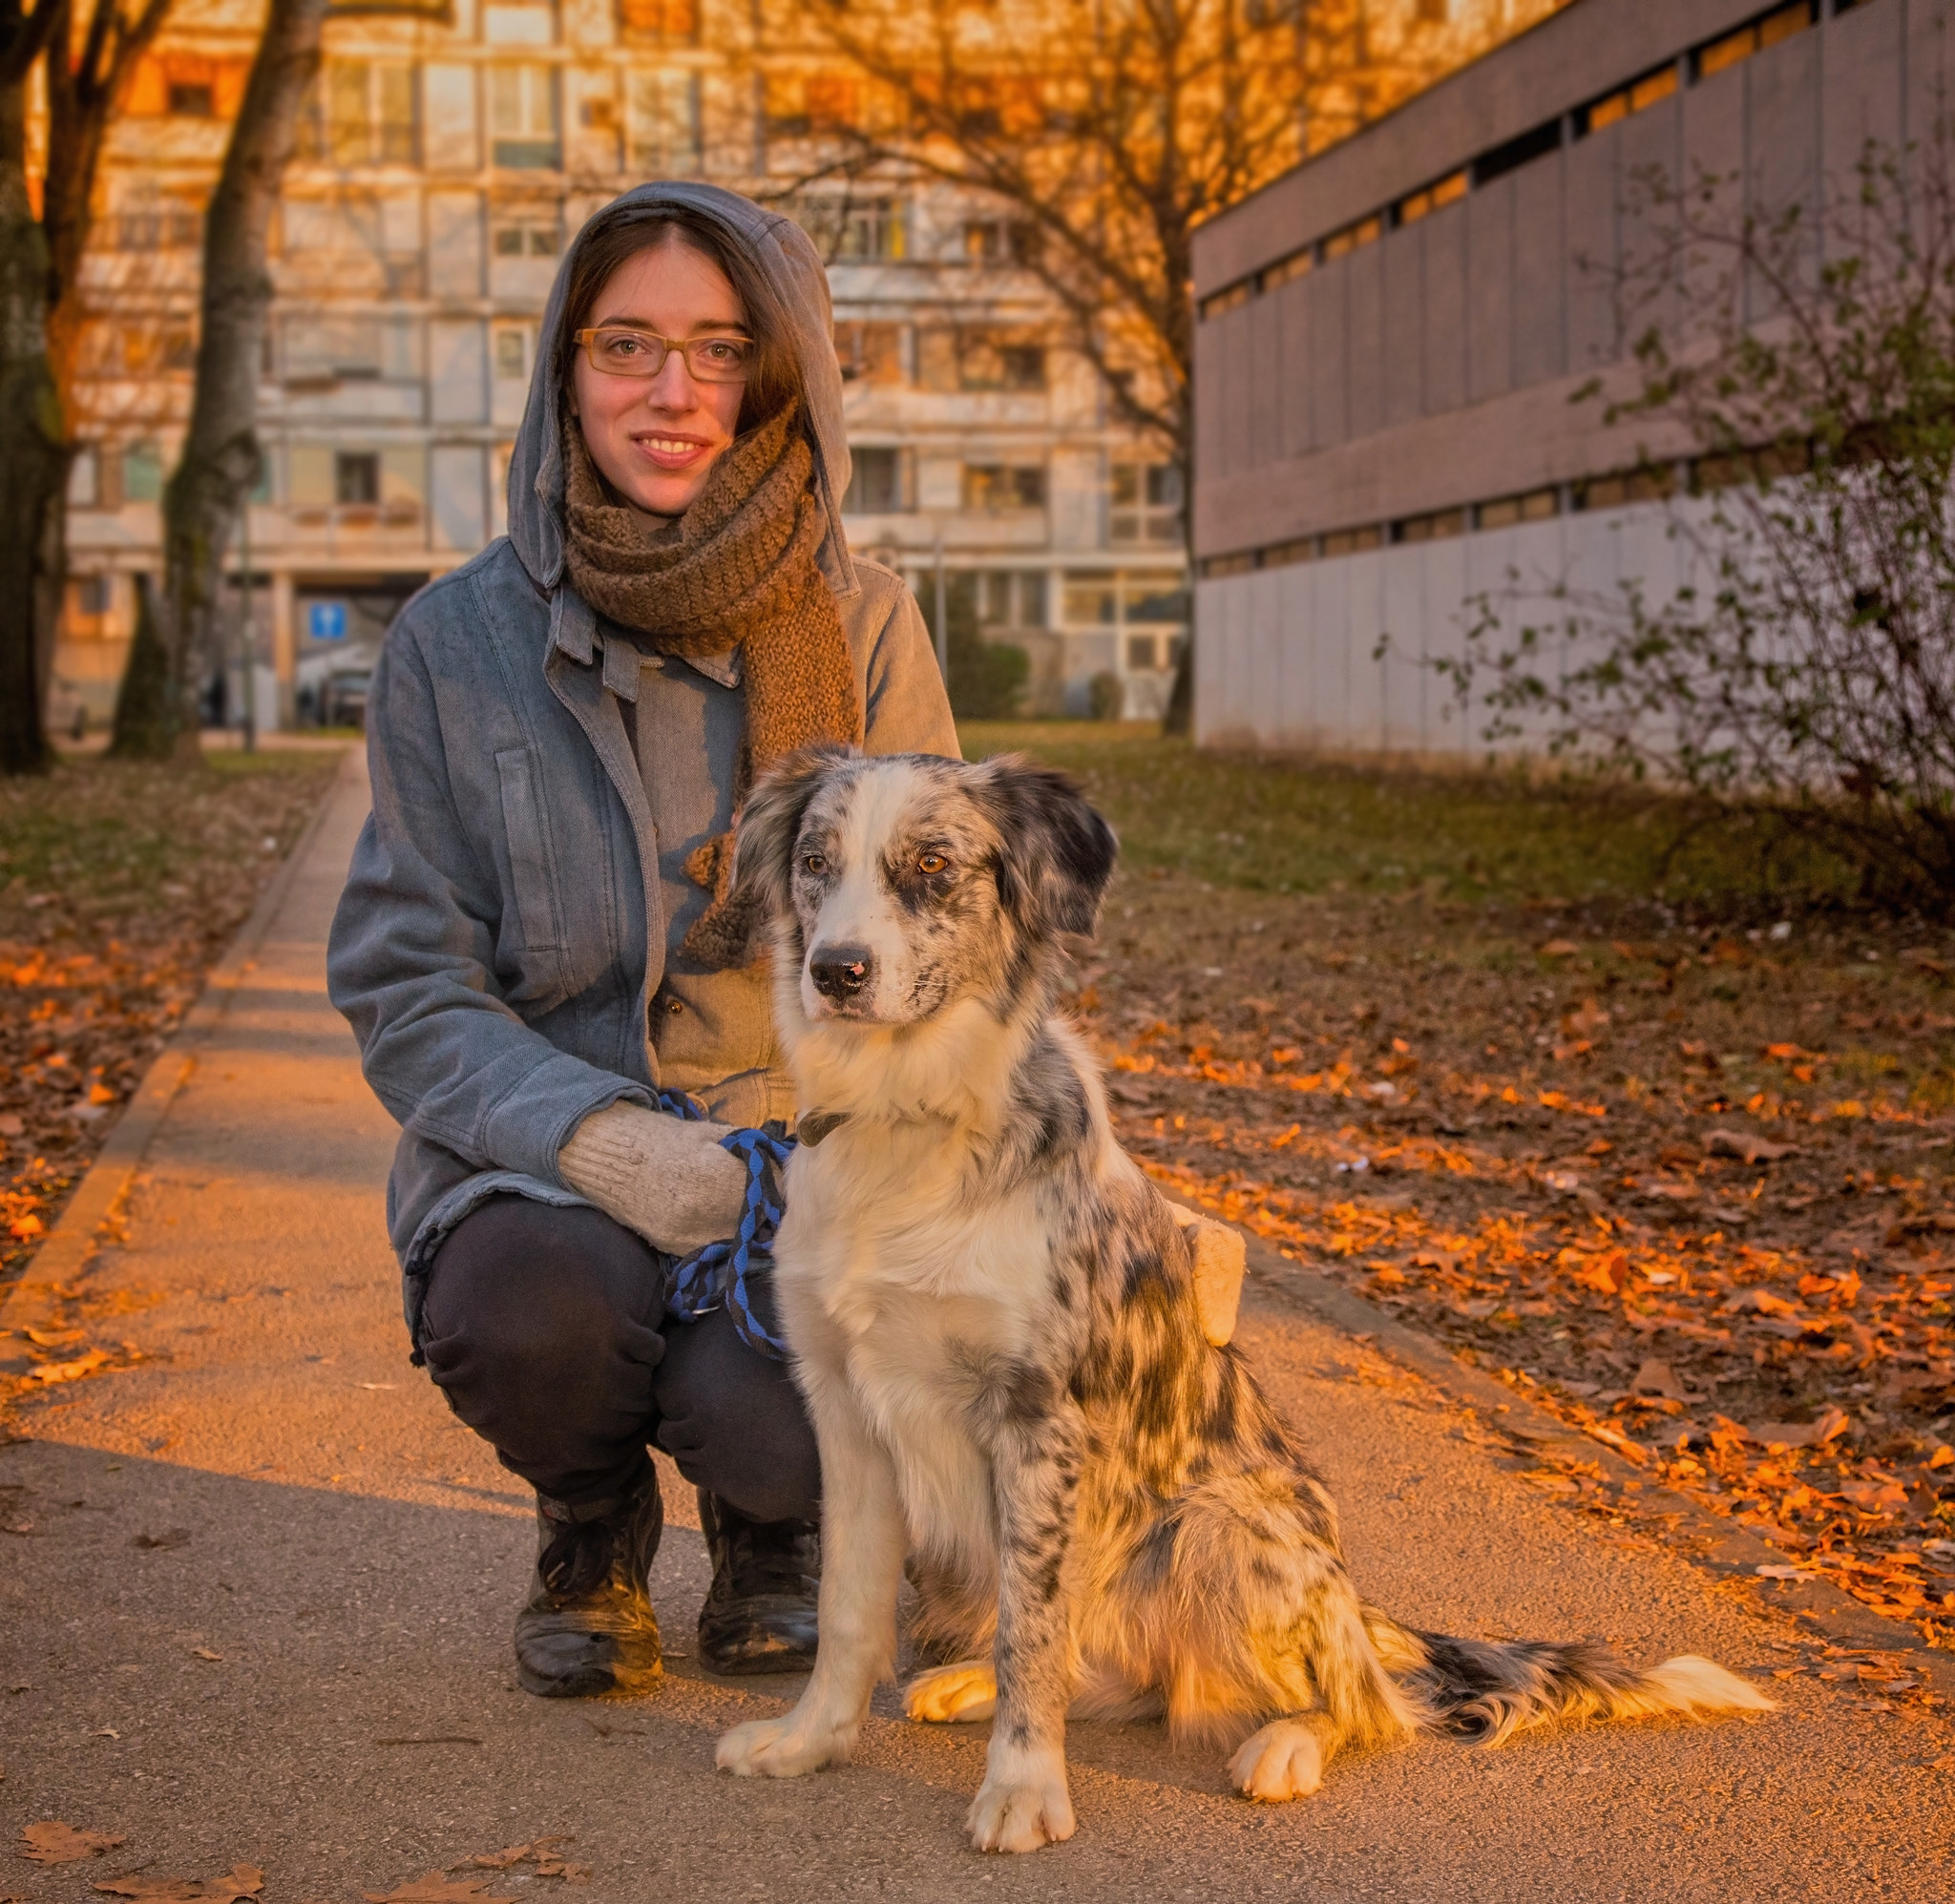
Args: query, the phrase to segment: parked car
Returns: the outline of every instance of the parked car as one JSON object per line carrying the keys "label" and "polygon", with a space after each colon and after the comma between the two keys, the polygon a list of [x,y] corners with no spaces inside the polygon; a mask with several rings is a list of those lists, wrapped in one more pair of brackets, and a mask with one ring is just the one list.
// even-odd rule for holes
{"label": "parked car", "polygon": [[371,679],[371,668],[336,670],[327,677],[322,695],[322,724],[328,726],[346,726],[364,727],[367,700]]}

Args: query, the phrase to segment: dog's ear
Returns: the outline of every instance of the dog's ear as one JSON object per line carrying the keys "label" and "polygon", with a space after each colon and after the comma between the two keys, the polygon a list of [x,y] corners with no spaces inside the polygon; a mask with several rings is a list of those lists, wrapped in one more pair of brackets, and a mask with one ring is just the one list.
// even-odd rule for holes
{"label": "dog's ear", "polygon": [[754,784],[740,813],[736,834],[733,890],[735,907],[752,908],[768,919],[787,910],[790,898],[794,848],[809,804],[821,785],[837,766],[854,757],[854,750],[831,743],[823,743],[799,750],[777,763]]}
{"label": "dog's ear", "polygon": [[1069,776],[1013,754],[987,761],[979,769],[979,795],[998,827],[1002,844],[996,874],[1005,910],[1023,922],[1052,934],[1091,935],[1119,848],[1116,834]]}

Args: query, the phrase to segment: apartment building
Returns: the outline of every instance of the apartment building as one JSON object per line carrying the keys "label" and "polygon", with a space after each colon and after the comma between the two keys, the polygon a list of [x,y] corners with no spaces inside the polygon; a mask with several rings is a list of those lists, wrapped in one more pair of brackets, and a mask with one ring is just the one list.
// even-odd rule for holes
{"label": "apartment building", "polygon": [[[1937,0],[1577,0],[1573,4],[1206,225],[1195,242],[1196,736],[1210,743],[1457,754],[1480,743],[1430,664],[1460,653],[1480,603],[1520,587],[1546,599],[1559,585],[1605,598],[1630,580],[1660,603],[1685,579],[1690,550],[1669,534],[1671,511],[1718,479],[1671,427],[1607,420],[1604,404],[1575,399],[1594,379],[1627,389],[1631,331],[1614,295],[1614,274],[1653,241],[1637,214],[1639,180],[1720,178],[1734,199],[1766,217],[1853,185],[1868,139],[1898,152],[1930,137],[1955,89],[1955,3]],[[1659,313],[1678,335],[1690,312]]]}
{"label": "apartment building", "polygon": [[[421,12],[346,0],[327,26],[326,63],[285,185],[274,261],[277,298],[259,400],[266,472],[231,561],[237,639],[226,680],[234,719],[246,676],[261,726],[348,716],[388,621],[418,586],[471,555],[502,530],[508,453],[531,372],[542,306],[568,238],[596,206],[644,178],[701,175],[784,203],[829,255],[856,471],[846,510],[854,545],[905,572],[924,603],[1029,651],[1035,709],[1085,712],[1094,676],[1112,673],[1129,715],[1162,707],[1187,618],[1182,496],[1161,452],[1111,420],[1102,385],[1063,341],[1040,281],[1014,263],[1014,230],[993,206],[937,185],[803,179],[822,128],[848,107],[848,80],[753,47],[747,8],[719,0],[431,0]],[[103,170],[103,209],[82,287],[92,317],[75,395],[82,444],[70,497],[72,584],[55,668],[69,705],[107,720],[134,622],[136,577],[158,566],[158,501],[189,412],[202,213],[248,69],[260,8],[250,0],[184,0],[113,130]]]}

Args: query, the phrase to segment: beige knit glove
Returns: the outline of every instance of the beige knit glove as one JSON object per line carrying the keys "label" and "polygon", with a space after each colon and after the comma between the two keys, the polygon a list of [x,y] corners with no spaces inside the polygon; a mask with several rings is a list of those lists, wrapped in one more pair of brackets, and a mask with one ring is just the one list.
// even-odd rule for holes
{"label": "beige knit glove", "polygon": [[748,1171],[743,1160],[719,1146],[730,1128],[714,1122],[688,1120],[620,1100],[585,1118],[557,1154],[564,1182],[597,1207],[662,1251],[682,1256],[736,1233],[745,1209]]}
{"label": "beige knit glove", "polygon": [[1178,1225],[1195,1230],[1194,1287],[1205,1336],[1214,1346],[1224,1346],[1232,1338],[1246,1264],[1246,1243],[1240,1234],[1229,1225],[1216,1222],[1182,1205],[1170,1203],[1168,1206]]}

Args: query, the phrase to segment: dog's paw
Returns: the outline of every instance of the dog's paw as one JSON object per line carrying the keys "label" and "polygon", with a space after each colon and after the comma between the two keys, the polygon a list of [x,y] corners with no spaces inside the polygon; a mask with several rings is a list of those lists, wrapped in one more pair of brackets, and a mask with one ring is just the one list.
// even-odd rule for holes
{"label": "dog's paw", "polygon": [[1253,1801],[1276,1803],[1312,1795],[1321,1787],[1325,1758],[1319,1733],[1308,1721],[1279,1720],[1256,1731],[1242,1746],[1229,1763],[1229,1776],[1238,1790]]}
{"label": "dog's paw", "polygon": [[714,1758],[718,1768],[741,1776],[792,1777],[812,1771],[848,1757],[848,1739],[830,1730],[798,1726],[793,1714],[782,1719],[749,1722],[735,1726],[720,1737]]}
{"label": "dog's paw", "polygon": [[950,1665],[918,1675],[905,1690],[905,1716],[918,1723],[977,1723],[993,1717],[997,1694],[995,1671],[989,1663],[968,1663]]}
{"label": "dog's paw", "polygon": [[1069,1838],[1077,1828],[1062,1772],[1055,1778],[1005,1781],[987,1778],[973,1803],[966,1820],[974,1849],[986,1852],[1028,1852]]}

